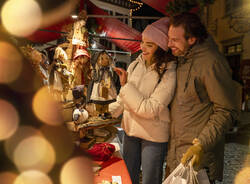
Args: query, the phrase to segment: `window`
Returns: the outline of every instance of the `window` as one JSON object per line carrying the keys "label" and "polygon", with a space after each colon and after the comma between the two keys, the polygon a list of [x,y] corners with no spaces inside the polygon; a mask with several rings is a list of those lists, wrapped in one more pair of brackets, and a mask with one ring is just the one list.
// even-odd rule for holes
{"label": "window", "polygon": [[225,13],[226,15],[231,14],[238,10],[238,9],[242,8],[243,4],[243,0],[225,0]]}
{"label": "window", "polygon": [[225,47],[225,55],[229,55],[241,53],[242,51],[242,45],[243,44],[240,43],[231,45]]}

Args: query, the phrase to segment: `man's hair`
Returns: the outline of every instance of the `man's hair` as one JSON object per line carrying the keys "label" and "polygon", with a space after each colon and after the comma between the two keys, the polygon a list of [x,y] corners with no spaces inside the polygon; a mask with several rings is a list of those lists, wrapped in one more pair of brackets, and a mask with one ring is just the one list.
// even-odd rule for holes
{"label": "man's hair", "polygon": [[171,17],[170,22],[170,26],[177,27],[181,26],[184,28],[185,34],[185,38],[187,39],[191,37],[193,37],[197,38],[197,43],[202,43],[208,36],[207,30],[206,29],[204,25],[203,25],[199,16],[193,13],[182,13]]}

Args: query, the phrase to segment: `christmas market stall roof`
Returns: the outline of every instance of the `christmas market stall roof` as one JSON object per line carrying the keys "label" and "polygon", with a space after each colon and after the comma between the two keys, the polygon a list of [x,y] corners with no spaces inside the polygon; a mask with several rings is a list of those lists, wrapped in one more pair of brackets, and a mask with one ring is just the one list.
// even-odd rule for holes
{"label": "christmas market stall roof", "polygon": [[[141,32],[143,29],[139,31],[131,26],[128,25],[116,18],[110,16],[106,10],[105,12],[105,7],[95,6],[97,5],[92,2],[96,1],[110,3],[118,3],[122,4],[130,2],[130,4],[127,8],[127,10],[136,10],[135,13],[136,14],[138,7],[145,6],[151,7],[162,16],[167,16],[166,7],[172,0],[135,0],[137,1],[129,0],[70,0],[52,0],[54,1],[46,0],[36,0],[42,8],[44,12],[51,10],[57,11],[62,6],[67,3],[72,6],[73,2],[77,2],[74,8],[79,12],[84,9],[86,10],[88,15],[99,15],[99,17],[94,17],[98,25],[99,31],[104,32],[107,39],[112,42],[117,46],[125,51],[133,53],[137,52],[140,48]],[[52,24],[48,24],[42,27],[32,34],[27,37],[29,40],[35,43],[46,43],[55,40],[59,39],[63,34],[61,33],[63,28],[67,25],[73,23],[74,21],[68,12],[68,16],[62,18],[56,22]],[[142,12],[143,7],[141,9],[142,14],[145,14],[147,10]],[[136,6],[131,8],[131,4],[138,5]],[[113,12],[117,11],[115,8]],[[72,10],[74,9],[71,7]]]}
{"label": "christmas market stall roof", "polygon": [[[123,38],[121,39],[111,39],[108,41],[110,41],[116,44],[117,46],[126,51],[133,53],[137,52],[140,48],[141,33],[126,24],[115,18],[111,18],[107,17],[108,18],[96,18],[97,23],[101,29],[101,31],[106,33],[105,37],[110,38]],[[55,24],[43,28],[38,30],[34,33],[31,35],[27,37],[30,41],[37,43],[45,43],[54,40],[59,39],[62,35],[60,33],[63,27],[68,24],[71,24],[75,21],[70,17],[68,17],[63,20]],[[87,6],[87,14],[104,15],[104,16],[109,14],[108,13],[102,9],[98,7],[90,1],[86,0],[83,0],[79,1],[80,6],[78,11],[80,11]]]}

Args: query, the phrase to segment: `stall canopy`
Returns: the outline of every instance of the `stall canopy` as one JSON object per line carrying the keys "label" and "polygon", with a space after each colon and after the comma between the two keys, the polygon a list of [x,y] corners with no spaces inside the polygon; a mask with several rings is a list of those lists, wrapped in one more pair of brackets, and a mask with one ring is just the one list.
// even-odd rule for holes
{"label": "stall canopy", "polygon": [[44,43],[59,39],[62,36],[60,32],[61,32],[63,26],[68,24],[73,23],[73,19],[72,18],[68,18],[56,24],[49,27],[46,27],[42,29],[37,31],[28,37],[26,38],[35,43]]}
{"label": "stall canopy", "polygon": [[[117,38],[123,38],[121,39],[111,39],[109,40],[122,49],[129,52],[133,53],[137,52],[140,48],[140,42],[131,40],[141,40],[141,33],[124,23],[117,19],[113,18],[96,18],[96,20],[98,24],[106,34],[106,37]],[[61,34],[59,33],[64,25],[69,24],[73,22],[73,18],[72,20],[70,17],[56,24],[49,27],[43,28],[43,30],[40,30],[36,31],[35,33],[28,37],[29,40],[35,42],[40,43],[44,43],[61,38]],[[81,0],[80,2],[81,4],[86,3],[87,7],[88,14],[103,15],[108,15],[108,13],[96,6],[91,2],[86,0]],[[80,7],[83,8],[83,6]]]}
{"label": "stall canopy", "polygon": [[166,7],[170,0],[142,0],[142,2],[150,6],[156,10],[164,14],[164,15],[168,15],[166,11]]}
{"label": "stall canopy", "polygon": [[[132,53],[137,52],[140,48],[140,42],[136,41],[122,40],[123,39],[140,40],[141,40],[141,33],[134,29],[130,27],[126,24],[117,19],[113,18],[96,18],[97,23],[102,27],[102,31],[104,31],[105,32],[107,37],[118,38],[123,38],[120,40],[118,39],[113,39],[109,40],[111,41],[124,50]],[[88,3],[88,8],[90,14],[103,15],[108,15],[108,13],[94,5],[93,3],[89,2]]]}

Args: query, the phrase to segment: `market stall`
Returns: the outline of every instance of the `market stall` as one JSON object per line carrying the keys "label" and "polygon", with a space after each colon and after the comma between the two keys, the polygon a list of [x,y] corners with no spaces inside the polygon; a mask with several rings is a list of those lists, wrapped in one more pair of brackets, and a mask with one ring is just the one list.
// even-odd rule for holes
{"label": "market stall", "polygon": [[[116,137],[117,131],[116,125],[120,124],[121,118],[112,118],[109,112],[109,104],[116,101],[117,93],[117,89],[115,85],[113,68],[114,64],[113,58],[105,51],[89,51],[88,31],[86,27],[87,15],[86,11],[81,11],[78,18],[73,23],[66,26],[63,31],[68,33],[65,41],[46,50],[41,51],[31,46],[23,46],[21,49],[26,57],[29,58],[34,69],[39,75],[44,86],[46,86],[49,92],[62,106],[64,123],[73,136],[75,145],[90,155],[98,166],[95,177],[96,183],[119,180],[117,183],[131,183],[125,163],[119,154],[113,155],[118,149],[113,149],[108,152],[108,159],[101,156],[107,154],[107,146],[111,146],[111,144]],[[49,58],[48,50],[53,50],[53,55]]]}

